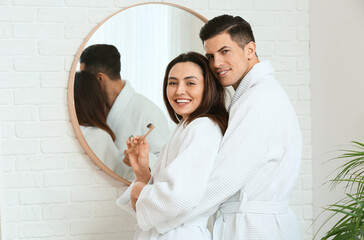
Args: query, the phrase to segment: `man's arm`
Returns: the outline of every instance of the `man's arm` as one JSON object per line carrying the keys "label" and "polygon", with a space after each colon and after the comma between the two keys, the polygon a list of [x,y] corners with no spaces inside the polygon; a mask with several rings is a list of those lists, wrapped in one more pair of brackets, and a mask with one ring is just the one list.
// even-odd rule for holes
{"label": "man's arm", "polygon": [[265,129],[264,119],[261,114],[254,110],[243,110],[236,112],[234,116],[229,122],[229,126],[222,143],[216,160],[216,164],[207,184],[206,191],[200,205],[178,216],[171,220],[161,223],[154,227],[162,234],[194,218],[219,205],[232,196],[242,188],[259,168],[267,161],[268,157],[267,155],[269,146],[267,133]]}

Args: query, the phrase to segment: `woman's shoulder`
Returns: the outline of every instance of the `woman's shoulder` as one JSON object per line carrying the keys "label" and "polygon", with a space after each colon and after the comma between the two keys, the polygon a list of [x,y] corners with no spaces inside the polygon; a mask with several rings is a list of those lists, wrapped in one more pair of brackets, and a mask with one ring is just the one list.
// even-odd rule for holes
{"label": "woman's shoulder", "polygon": [[87,140],[94,139],[100,142],[102,141],[111,142],[109,141],[113,142],[112,138],[110,134],[104,130],[100,128],[92,126],[80,126],[81,130],[81,131],[86,139]]}
{"label": "woman's shoulder", "polygon": [[214,146],[218,146],[221,141],[223,136],[221,131],[218,125],[208,117],[199,117],[190,122],[187,126],[185,126],[183,130],[179,136],[180,141],[190,143],[194,142],[196,146],[207,144]]}
{"label": "woman's shoulder", "polygon": [[220,126],[219,128],[218,124],[208,117],[198,117],[189,123],[185,128],[185,130],[191,131],[195,131],[200,133],[207,132],[213,133],[214,132],[221,133]]}
{"label": "woman's shoulder", "polygon": [[193,120],[188,124],[192,126],[194,125],[196,125],[211,126],[216,125],[216,123],[208,117],[204,116],[205,117],[199,117]]}

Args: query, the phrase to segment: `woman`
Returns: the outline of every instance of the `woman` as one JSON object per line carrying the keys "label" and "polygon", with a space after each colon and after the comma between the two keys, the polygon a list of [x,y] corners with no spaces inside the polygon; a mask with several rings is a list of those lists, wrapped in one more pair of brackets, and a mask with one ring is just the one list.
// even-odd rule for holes
{"label": "woman", "polygon": [[114,143],[116,138],[114,133],[106,123],[107,109],[110,109],[105,99],[99,82],[94,75],[86,71],[75,72],[74,95],[76,113],[81,130],[88,144],[100,160],[110,169],[120,175],[122,170],[122,156]]}
{"label": "woman", "polygon": [[[168,232],[164,233],[158,233],[158,225],[176,217],[188,210],[201,207],[203,203],[200,202],[211,172],[214,167],[214,163],[223,134],[227,128],[228,116],[225,108],[224,89],[210,71],[207,58],[198,53],[191,52],[180,55],[170,62],[166,69],[163,86],[163,93],[164,101],[170,116],[177,126],[167,145],[162,149],[152,179],[148,168],[148,144],[146,140],[142,141],[129,156],[134,171],[136,175],[136,179],[124,194],[117,200],[117,204],[131,213],[135,214],[132,208],[136,209],[136,216],[138,224],[135,239],[171,239],[175,240],[184,239],[195,240],[211,239],[211,235],[206,227],[208,217],[214,213],[217,208],[207,210],[203,215]],[[127,142],[128,149],[132,147],[140,137],[136,137]]]}

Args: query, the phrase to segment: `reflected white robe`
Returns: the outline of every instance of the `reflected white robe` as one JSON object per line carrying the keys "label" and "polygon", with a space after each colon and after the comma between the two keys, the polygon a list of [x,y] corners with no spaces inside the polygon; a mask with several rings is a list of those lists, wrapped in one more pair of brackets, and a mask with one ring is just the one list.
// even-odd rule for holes
{"label": "reflected white robe", "polygon": [[[196,208],[202,205],[201,200],[204,196],[209,177],[215,165],[215,160],[222,137],[221,129],[208,118],[202,117],[195,120],[185,127],[180,123],[175,130],[169,142],[162,151],[156,166],[155,171],[148,185],[145,186],[138,199],[136,206],[136,216],[138,224],[141,228],[137,227],[137,231],[135,239],[148,239],[199,240],[210,239],[211,235],[206,227],[208,217],[217,210],[217,206],[205,210],[188,221],[182,222],[173,229],[169,229],[169,231],[161,234],[153,228],[163,222],[175,219],[178,215],[183,215],[191,209]],[[118,206],[122,207],[132,214],[135,215],[130,202],[130,193],[133,183],[128,189],[117,201]],[[149,227],[144,227],[147,221]]]}
{"label": "reflected white robe", "polygon": [[220,208],[221,214],[214,225],[214,239],[220,240],[224,239],[228,240],[241,239],[248,240],[255,239],[264,240],[268,239],[291,240],[300,239],[296,218],[288,205],[289,198],[298,178],[302,148],[301,132],[295,112],[287,96],[273,76],[274,71],[269,62],[262,62],[255,65],[244,78],[240,84],[234,96],[231,104],[228,128],[223,138],[217,158],[215,167],[209,179],[204,197],[202,198],[201,205],[177,216],[173,219],[156,224],[151,220],[155,214],[152,210],[144,216],[145,221],[140,223],[141,228],[146,229],[154,226],[160,233],[164,233],[204,212],[221,204]]}
{"label": "reflected white robe", "polygon": [[97,127],[89,126],[79,126],[88,144],[97,157],[109,168],[114,170],[117,168],[116,163],[122,161],[123,158],[122,155],[116,147],[113,140],[109,133]]}
{"label": "reflected white robe", "polygon": [[[121,153],[123,160],[124,156],[124,150],[126,150],[126,141],[130,135],[136,136],[137,135],[143,135],[148,131],[147,124],[152,123],[156,128],[146,137],[150,145],[150,166],[152,170],[161,148],[166,144],[169,138],[169,131],[167,119],[161,109],[147,98],[140,94],[136,93],[128,81],[125,81],[125,85],[114,102],[110,111],[107,117],[107,123],[116,135],[116,139],[115,144]],[[132,181],[135,177],[132,168],[126,165],[122,161],[116,162],[115,172],[122,177]]]}

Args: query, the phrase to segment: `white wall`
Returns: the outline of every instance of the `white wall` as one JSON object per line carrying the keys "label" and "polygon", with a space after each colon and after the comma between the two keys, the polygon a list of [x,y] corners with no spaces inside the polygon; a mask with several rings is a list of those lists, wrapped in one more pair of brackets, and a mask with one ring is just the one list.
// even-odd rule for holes
{"label": "white wall", "polygon": [[[67,80],[73,58],[79,46],[90,30],[99,22],[110,14],[122,8],[142,1],[112,0],[95,1],[87,0],[0,0],[0,116],[2,132],[4,190],[5,194],[3,211],[5,219],[6,240],[43,238],[50,239],[132,239],[134,220],[116,208],[114,202],[125,187],[103,173],[89,160],[75,138],[68,115],[66,95]],[[185,6],[209,18],[225,13],[242,16],[252,24],[256,36],[259,56],[261,60],[270,60],[276,69],[276,76],[287,92],[295,107],[303,130],[304,144],[304,154],[300,179],[291,200],[291,204],[298,217],[304,239],[311,239],[312,205],[311,121],[309,78],[309,17],[307,0],[255,0],[251,1],[231,0],[227,1],[215,0],[198,0],[170,1]]]}
{"label": "white wall", "polygon": [[[322,208],[344,197],[343,191],[341,187],[332,192],[329,191],[329,185],[321,185],[328,180],[327,176],[339,165],[338,161],[324,163],[329,159],[339,155],[338,149],[347,149],[350,141],[359,141],[364,142],[364,47],[364,0],[350,0],[346,1],[334,0],[330,1],[312,0],[310,4],[310,38],[311,42],[310,57],[312,105],[313,160],[314,192],[314,215],[316,216],[321,212]],[[319,218],[315,225],[315,230],[323,223],[324,218]]]}
{"label": "white wall", "polygon": [[[4,223],[3,218],[2,210],[3,206],[3,200],[4,196],[3,191],[3,181],[2,174],[3,170],[2,163],[2,144],[0,144],[0,240],[3,239],[4,230],[2,229],[3,221]],[[1,131],[1,127],[0,129],[0,140],[2,135]]]}

